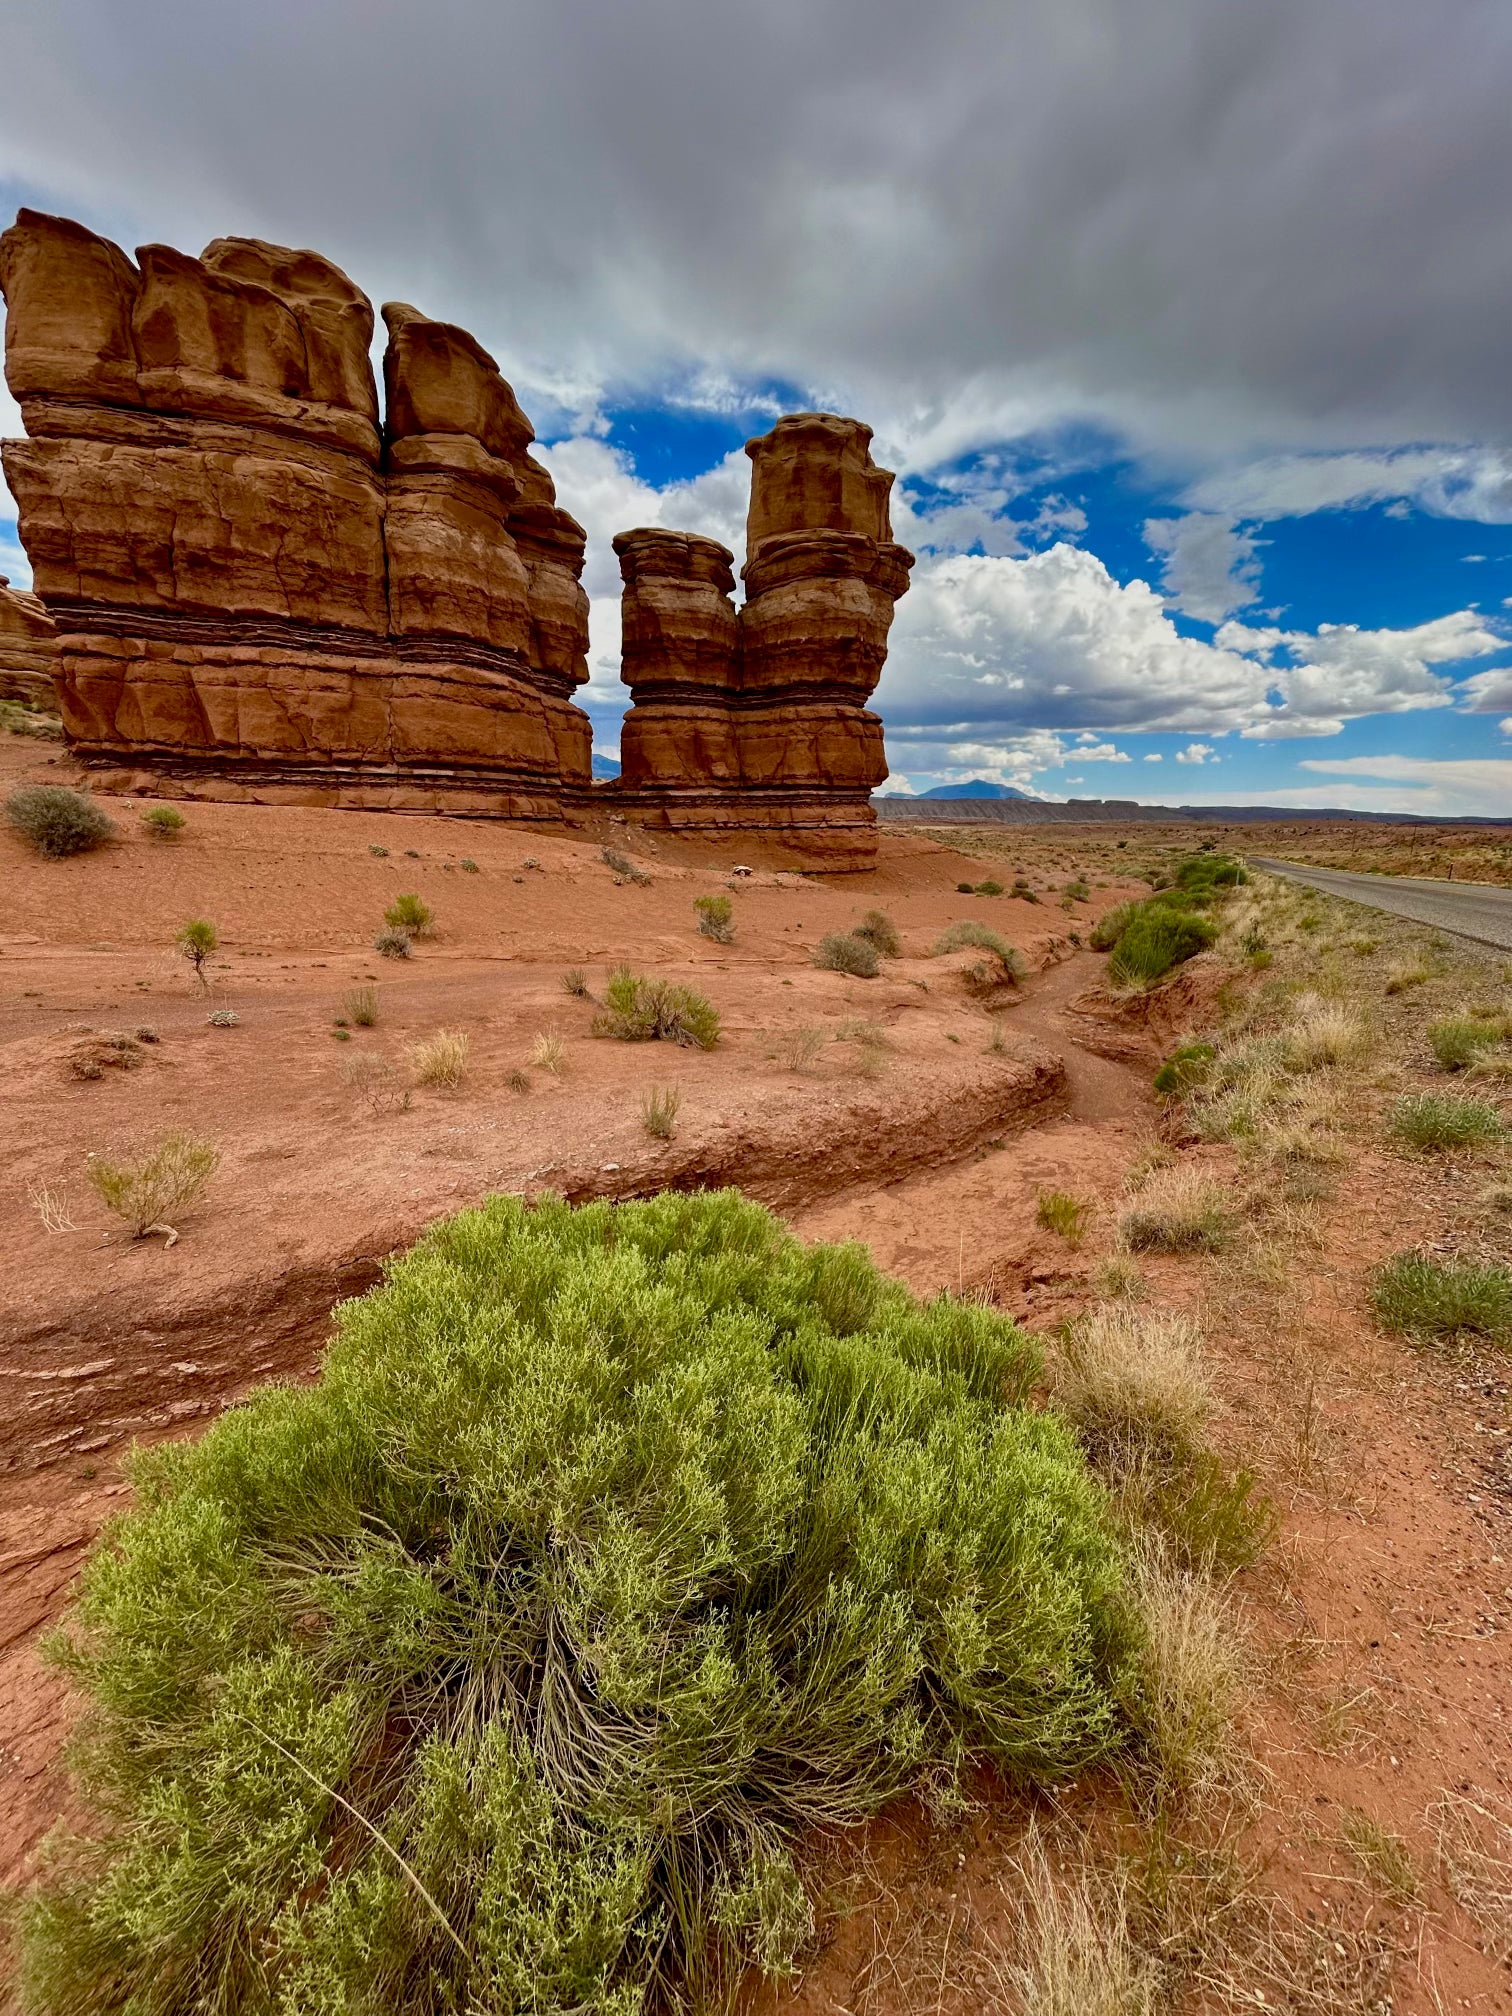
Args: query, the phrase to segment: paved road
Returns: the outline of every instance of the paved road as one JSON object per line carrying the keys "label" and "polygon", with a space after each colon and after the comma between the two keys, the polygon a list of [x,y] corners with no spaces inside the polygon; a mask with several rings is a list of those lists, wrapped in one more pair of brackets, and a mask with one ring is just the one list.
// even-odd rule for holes
{"label": "paved road", "polygon": [[1263,857],[1248,857],[1253,866],[1294,879],[1332,895],[1438,928],[1458,937],[1512,951],[1512,888],[1437,880],[1354,873],[1311,867]]}

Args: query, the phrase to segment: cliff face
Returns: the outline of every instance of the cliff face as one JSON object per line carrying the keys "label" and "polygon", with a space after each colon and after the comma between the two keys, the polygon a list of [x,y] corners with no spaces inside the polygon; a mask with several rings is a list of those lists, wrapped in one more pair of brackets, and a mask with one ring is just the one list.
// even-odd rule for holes
{"label": "cliff face", "polygon": [[892,475],[871,462],[869,427],[826,413],[784,417],[769,434],[746,443],[753,466],[742,609],[732,606],[732,555],[715,541],[651,528],[622,534],[614,541],[624,580],[622,674],[634,698],[622,732],[620,797],[634,816],[672,827],[787,832],[829,865],[861,865],[875,850],[870,791],[887,776],[880,719],[865,707],[881,673],[894,602],[905,590],[913,556],[892,541],[889,508]]}
{"label": "cliff face", "polygon": [[32,595],[10,587],[6,576],[0,575],[0,698],[53,707],[57,704],[54,675],[56,640],[55,626],[41,603]]}
{"label": "cliff face", "polygon": [[588,602],[580,584],[585,539],[530,450],[534,431],[492,358],[468,333],[396,302],[385,307],[384,413],[369,363],[373,308],[344,272],[317,254],[246,239],[216,239],[198,258],[148,245],[135,258],[77,223],[25,210],[0,240],[7,378],[28,432],[2,449],[40,601],[0,612],[0,640],[44,627],[68,742],[106,788],[573,820],[617,815],[694,833],[765,833],[821,866],[865,866],[876,846],[869,791],[886,776],[880,719],[867,710],[912,557],[891,540],[888,473],[871,462],[868,427],[827,413],[790,416],[746,447],[753,464],[743,607],[734,608],[732,555],[713,540],[653,529],[616,538],[624,580],[624,676],[632,691],[620,780],[592,786],[589,720],[571,701],[587,674]]}
{"label": "cliff face", "polygon": [[78,225],[25,210],[0,241],[0,287],[7,301],[6,373],[31,438],[4,444],[4,464],[40,595],[57,626],[57,677],[67,738],[84,759],[232,795],[550,816],[563,785],[588,783],[590,726],[569,697],[586,673],[587,601],[579,585],[584,539],[528,451],[533,432],[492,360],[467,334],[396,305],[386,309],[388,420],[383,432],[368,354],[374,326],[370,303],[340,270],[315,254],[242,239],[217,239],[199,259],[149,245],[133,265],[118,248]]}

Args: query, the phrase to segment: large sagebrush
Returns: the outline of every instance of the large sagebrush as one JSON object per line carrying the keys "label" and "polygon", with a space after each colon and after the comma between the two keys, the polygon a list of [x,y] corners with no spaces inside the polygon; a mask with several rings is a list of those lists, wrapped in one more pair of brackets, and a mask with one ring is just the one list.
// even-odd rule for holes
{"label": "large sagebrush", "polygon": [[1026,1781],[1074,1773],[1117,1743],[1130,1658],[1107,1506],[1063,1424],[1026,1404],[1038,1353],[1011,1321],[973,1303],[916,1300],[854,1247],[803,1247],[761,1208],[726,1192],[579,1209],[500,1198],[436,1226],[371,1295],[343,1305],[318,1384],[264,1390],[193,1444],[164,1445],[135,1459],[138,1506],[108,1534],[86,1570],[63,1657],[93,1708],[76,1767],[98,1829],[57,1843],[25,1911],[21,1992],[30,2010],[177,2016],[631,2012],[698,2001],[746,1961],[785,1970],[812,1928],[792,1850],[809,1830],[853,1823],[911,1787],[943,1796],[973,1754]]}

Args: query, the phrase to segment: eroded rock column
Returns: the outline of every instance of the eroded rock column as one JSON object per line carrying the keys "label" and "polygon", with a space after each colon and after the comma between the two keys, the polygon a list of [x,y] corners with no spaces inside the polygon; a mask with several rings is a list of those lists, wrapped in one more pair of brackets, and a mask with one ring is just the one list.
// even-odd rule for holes
{"label": "eroded rock column", "polygon": [[880,719],[865,707],[882,669],[894,602],[905,590],[913,556],[892,540],[888,503],[893,476],[871,462],[869,427],[837,415],[789,415],[746,447],[753,465],[743,606],[737,614],[729,600],[731,555],[714,541],[650,529],[624,534],[615,540],[624,578],[624,675],[635,701],[623,728],[620,797],[628,817],[689,831],[763,834],[822,866],[866,866],[875,855],[875,820],[869,794],[887,775]]}

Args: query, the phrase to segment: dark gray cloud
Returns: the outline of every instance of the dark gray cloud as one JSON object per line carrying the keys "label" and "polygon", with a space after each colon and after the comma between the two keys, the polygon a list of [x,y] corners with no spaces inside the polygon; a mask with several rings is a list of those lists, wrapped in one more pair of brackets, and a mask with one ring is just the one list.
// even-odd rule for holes
{"label": "dark gray cloud", "polygon": [[702,368],[782,376],[876,416],[915,461],[1057,415],[1095,414],[1194,461],[1251,447],[1512,438],[1512,275],[1506,215],[1512,176],[1512,9],[1502,0],[905,0],[428,0],[268,0],[239,8],[187,0],[10,0],[0,70],[0,175],[109,228],[195,246],[228,229],[314,244],[343,260],[375,295],[397,294],[474,326],[521,378],[570,402],[600,386]]}

